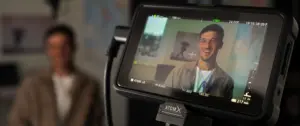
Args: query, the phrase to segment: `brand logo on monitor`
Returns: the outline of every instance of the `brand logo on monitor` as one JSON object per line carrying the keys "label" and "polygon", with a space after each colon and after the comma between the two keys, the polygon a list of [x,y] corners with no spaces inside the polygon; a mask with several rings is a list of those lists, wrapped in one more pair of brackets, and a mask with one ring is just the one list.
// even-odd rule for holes
{"label": "brand logo on monitor", "polygon": [[166,105],[165,108],[165,110],[172,111],[172,112],[181,113],[182,108],[178,106],[176,106]]}

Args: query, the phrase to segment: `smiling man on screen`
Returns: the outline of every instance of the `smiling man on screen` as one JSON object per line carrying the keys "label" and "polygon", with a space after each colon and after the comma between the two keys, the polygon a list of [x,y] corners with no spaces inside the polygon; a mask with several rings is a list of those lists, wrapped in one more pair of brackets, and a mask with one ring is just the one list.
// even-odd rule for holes
{"label": "smiling man on screen", "polygon": [[173,70],[169,75],[165,83],[167,87],[177,88],[190,93],[192,92],[197,93],[206,93],[213,96],[224,97],[230,99],[232,98],[233,91],[234,85],[233,79],[223,70],[219,67],[216,61],[218,52],[222,48],[223,44],[224,30],[220,25],[215,24],[211,24],[202,29],[199,35],[199,39],[198,43],[199,47],[199,60],[192,62],[187,63],[180,67]]}

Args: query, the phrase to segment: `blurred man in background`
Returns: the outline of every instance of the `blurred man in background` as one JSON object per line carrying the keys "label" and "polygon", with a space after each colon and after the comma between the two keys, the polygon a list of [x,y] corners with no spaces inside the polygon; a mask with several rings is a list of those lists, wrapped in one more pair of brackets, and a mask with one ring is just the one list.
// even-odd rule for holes
{"label": "blurred man in background", "polygon": [[98,83],[94,79],[77,69],[77,68],[74,64],[74,59],[76,48],[76,38],[72,28],[66,25],[60,24],[62,25],[57,25],[49,29],[45,34],[44,41],[45,39],[46,51],[51,65],[50,69],[44,70],[31,76],[27,76],[17,91],[17,95],[9,117],[8,125],[11,126],[81,126],[85,125],[88,126],[104,126],[104,114],[102,102]]}

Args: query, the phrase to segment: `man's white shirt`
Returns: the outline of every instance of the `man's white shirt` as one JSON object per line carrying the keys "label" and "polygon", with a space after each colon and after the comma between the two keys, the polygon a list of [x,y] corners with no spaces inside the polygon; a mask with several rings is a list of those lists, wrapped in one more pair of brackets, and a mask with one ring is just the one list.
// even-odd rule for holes
{"label": "man's white shirt", "polygon": [[74,79],[75,79],[73,75],[65,76],[59,76],[55,74],[53,76],[54,88],[56,96],[57,109],[58,115],[61,120],[64,120],[67,114],[69,113],[72,101],[72,97],[70,92],[72,87],[74,83]]}
{"label": "man's white shirt", "polygon": [[196,73],[196,77],[194,86],[193,91],[194,92],[198,93],[203,92],[203,85],[205,82],[205,86],[207,85],[210,78],[214,71],[215,70],[208,70],[210,71],[205,70],[201,70],[197,67]]}

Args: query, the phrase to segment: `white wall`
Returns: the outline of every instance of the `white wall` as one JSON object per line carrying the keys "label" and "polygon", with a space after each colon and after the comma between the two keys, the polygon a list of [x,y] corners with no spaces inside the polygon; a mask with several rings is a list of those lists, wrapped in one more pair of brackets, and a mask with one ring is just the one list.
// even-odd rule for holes
{"label": "white wall", "polygon": [[[78,35],[77,37],[79,49],[77,53],[77,58],[78,64],[84,64],[80,66],[85,69],[89,69],[93,74],[97,74],[97,72],[94,72],[95,69],[85,66],[92,66],[87,63],[83,61],[84,57],[83,53],[84,48],[81,48],[84,40],[83,35],[85,28],[85,26],[83,22],[84,20],[83,0],[67,0],[62,3],[60,11],[60,15],[58,19],[60,23],[61,22],[66,23],[70,25],[74,28]],[[28,15],[26,14],[35,15],[51,15],[51,11],[50,9],[43,0],[11,0],[7,1],[1,0],[0,3],[0,16],[4,14],[21,14]],[[36,69],[46,67],[49,65],[46,56],[42,53],[23,54],[17,55],[4,55],[0,50],[0,62],[8,62],[6,61],[18,62],[22,75],[33,69]],[[0,48],[3,40],[1,36],[2,35],[1,24],[0,25]]]}
{"label": "white wall", "polygon": [[[0,0],[0,16],[4,14],[25,14],[23,15],[29,14],[46,15],[50,15],[50,9],[45,5],[43,0]],[[33,68],[47,66],[47,62],[46,58],[43,53],[37,54],[32,54],[12,55],[8,56],[2,55],[2,51],[0,51],[0,62],[4,62],[11,61],[15,62],[16,61],[19,65],[21,72],[21,74],[25,73]],[[3,40],[1,34],[2,36],[1,24],[0,26],[0,48]]]}

